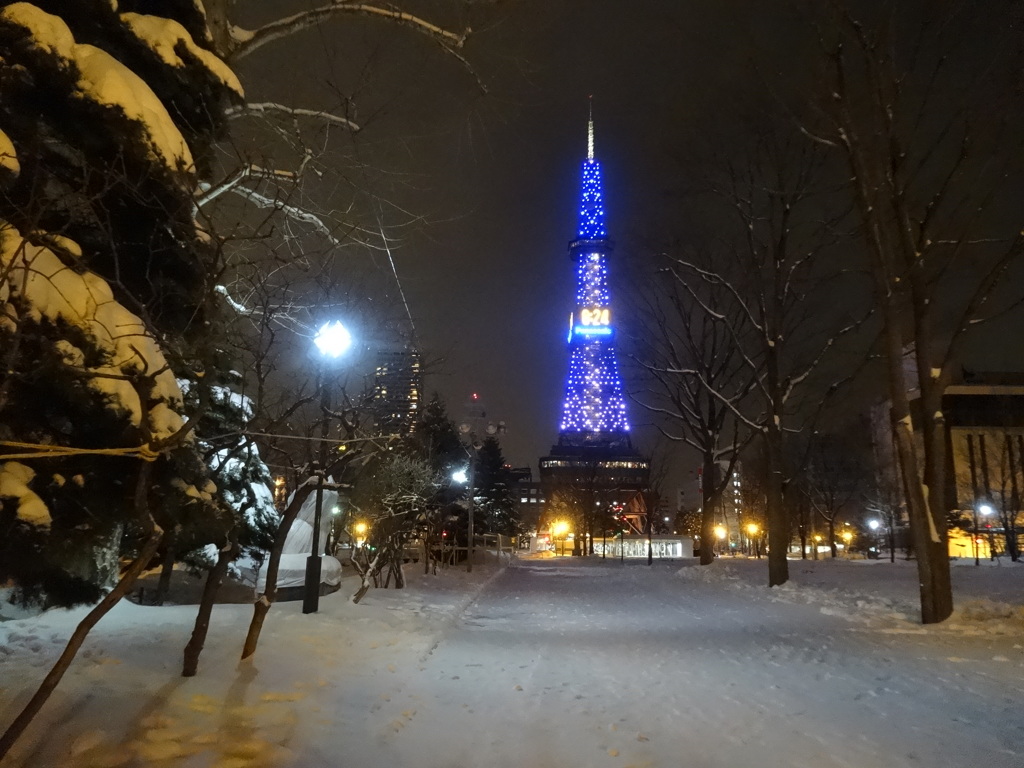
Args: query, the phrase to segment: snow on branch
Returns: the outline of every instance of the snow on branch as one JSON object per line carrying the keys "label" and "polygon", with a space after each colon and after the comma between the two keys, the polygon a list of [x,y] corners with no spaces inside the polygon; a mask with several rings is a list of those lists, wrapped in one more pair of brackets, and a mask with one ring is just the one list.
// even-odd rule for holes
{"label": "snow on branch", "polygon": [[218,197],[225,192],[230,191],[244,180],[248,178],[257,178],[293,182],[297,180],[298,176],[295,172],[276,169],[266,169],[254,164],[248,164],[237,169],[216,185],[212,185],[207,182],[202,182],[197,186],[200,193],[194,200],[196,208],[200,208]]}
{"label": "snow on branch", "polygon": [[249,103],[227,109],[225,114],[231,119],[252,115],[262,115],[272,112],[278,112],[293,117],[308,117],[318,119],[345,127],[354,133],[361,130],[360,126],[347,118],[336,115],[326,111],[301,108],[294,108],[274,102],[260,102],[256,103]]}
{"label": "snow on branch", "polygon": [[334,0],[327,4],[274,21],[254,30],[247,30],[236,26],[232,27],[232,38],[237,44],[232,53],[233,58],[242,58],[268,43],[291,35],[299,31],[310,28],[333,16],[348,13],[384,18],[412,28],[456,48],[461,48],[471,31],[468,27],[460,34],[451,32],[412,14],[396,9],[345,0]]}

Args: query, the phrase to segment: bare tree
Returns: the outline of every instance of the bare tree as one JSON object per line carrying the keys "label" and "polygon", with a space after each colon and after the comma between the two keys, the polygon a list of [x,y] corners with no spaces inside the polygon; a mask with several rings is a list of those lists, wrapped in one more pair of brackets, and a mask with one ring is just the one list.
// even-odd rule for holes
{"label": "bare tree", "polygon": [[816,433],[810,437],[811,443],[806,471],[799,484],[800,489],[807,497],[811,507],[819,518],[826,523],[831,557],[838,556],[836,527],[842,515],[848,514],[854,500],[863,496],[864,469],[847,442],[842,436]]}
{"label": "bare tree", "polygon": [[660,431],[668,440],[681,443],[695,450],[701,463],[701,481],[700,564],[707,565],[714,561],[713,549],[715,516],[741,450],[755,434],[733,412],[743,408],[754,384],[753,374],[740,358],[740,351],[728,329],[739,325],[739,318],[734,316],[729,323],[704,308],[730,307],[726,311],[739,312],[735,304],[728,302],[721,285],[692,285],[684,281],[678,268],[668,267],[659,273],[660,279],[648,289],[639,291],[635,312],[646,333],[636,341],[637,350],[632,357],[645,374],[646,386],[634,398],[643,408],[653,414]]}
{"label": "bare tree", "polygon": [[[923,623],[943,622],[953,610],[947,546],[946,439],[942,397],[975,325],[1020,300],[1020,290],[998,292],[1022,251],[1020,211],[1001,209],[1000,193],[1020,181],[1015,162],[1024,134],[1019,97],[1020,47],[993,25],[980,24],[970,4],[917,2],[884,7],[878,18],[856,16],[836,1],[820,36],[827,61],[819,124],[806,127],[808,136],[838,149],[844,159],[869,261],[875,301],[883,331],[882,354],[886,367],[893,428],[919,573]],[[1000,20],[1015,12],[1008,2],[986,11],[986,18]],[[988,55],[979,62],[976,54],[982,45]]]}
{"label": "bare tree", "polygon": [[[763,130],[754,135],[750,147],[712,159],[718,171],[711,189],[718,241],[714,258],[698,261],[684,256],[675,258],[674,274],[689,291],[690,300],[713,321],[722,325],[741,365],[745,367],[757,405],[740,409],[730,396],[705,383],[709,393],[730,410],[734,419],[757,434],[763,448],[768,539],[769,587],[788,581],[787,553],[791,532],[784,499],[791,469],[786,462],[786,435],[815,419],[828,403],[843,375],[823,372],[821,363],[841,339],[858,328],[860,322],[849,310],[837,312],[822,299],[842,287],[835,283],[845,274],[823,259],[841,238],[842,208],[826,216],[831,198],[824,154],[765,117]],[[715,290],[709,297],[701,289],[705,287]]]}
{"label": "bare tree", "polygon": [[406,586],[403,565],[405,548],[410,538],[428,514],[430,503],[441,480],[427,462],[417,458],[389,454],[376,463],[371,474],[366,477],[363,490],[357,489],[356,501],[360,518],[366,522],[368,531],[365,543],[353,552],[352,563],[361,577],[360,586],[353,598],[353,602],[359,602],[371,586],[388,586],[393,577],[396,589]]}

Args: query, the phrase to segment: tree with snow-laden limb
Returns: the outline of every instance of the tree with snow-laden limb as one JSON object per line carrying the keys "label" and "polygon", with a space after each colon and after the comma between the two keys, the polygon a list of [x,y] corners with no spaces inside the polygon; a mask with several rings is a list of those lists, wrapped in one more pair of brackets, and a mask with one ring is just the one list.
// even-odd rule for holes
{"label": "tree with snow-laden limb", "polygon": [[[0,298],[0,580],[12,582],[20,599],[60,605],[102,600],[83,622],[34,698],[0,741],[1,757],[57,684],[92,625],[126,593],[169,534],[209,542],[223,540],[231,521],[194,441],[175,372],[190,365],[189,343],[206,329],[207,268],[212,247],[195,224],[194,189],[207,171],[212,144],[224,131],[226,106],[243,98],[235,75],[211,50],[202,12],[192,3],[164,3],[161,18],[142,13],[151,3],[69,2],[5,3],[0,12]],[[111,592],[121,556],[132,560]]]}

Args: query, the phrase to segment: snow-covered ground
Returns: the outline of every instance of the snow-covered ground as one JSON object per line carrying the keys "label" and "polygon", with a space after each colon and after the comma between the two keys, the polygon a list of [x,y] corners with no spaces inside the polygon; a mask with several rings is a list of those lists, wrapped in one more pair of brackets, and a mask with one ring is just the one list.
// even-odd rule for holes
{"label": "snow-covered ground", "polygon": [[[571,559],[522,559],[501,570],[491,563],[425,577],[413,566],[408,590],[373,590],[359,606],[348,602],[349,584],[321,601],[319,614],[304,616],[299,603],[278,604],[271,612],[254,663],[237,663],[251,606],[218,605],[198,678],[179,678],[180,657],[194,618],[194,606],[144,607],[124,602],[95,629],[76,663],[9,760],[11,766],[388,766],[417,768],[587,766],[722,768],[753,766],[891,768],[983,765],[990,768],[1024,767],[1024,566],[957,563],[953,571],[958,609],[952,620],[927,628],[918,623],[916,568],[908,562],[791,561],[791,583],[768,590],[765,560],[722,560],[706,568],[683,562],[622,563]],[[56,657],[82,609],[0,622],[0,728],[8,724]]]}

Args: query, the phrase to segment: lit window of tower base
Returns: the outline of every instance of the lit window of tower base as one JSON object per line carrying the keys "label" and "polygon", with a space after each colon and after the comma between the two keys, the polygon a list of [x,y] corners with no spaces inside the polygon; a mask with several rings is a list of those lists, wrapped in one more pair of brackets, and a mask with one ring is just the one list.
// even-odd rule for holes
{"label": "lit window of tower base", "polygon": [[588,153],[582,167],[581,199],[577,237],[569,243],[569,253],[576,270],[576,295],[569,325],[569,367],[557,444],[540,461],[540,476],[547,500],[542,529],[566,530],[555,523],[567,523],[572,537],[573,554],[589,554],[602,551],[610,538],[646,535],[650,463],[633,447],[615,350],[615,331],[608,285],[607,261],[613,247],[606,230],[600,165],[594,154],[593,120],[588,120]]}

